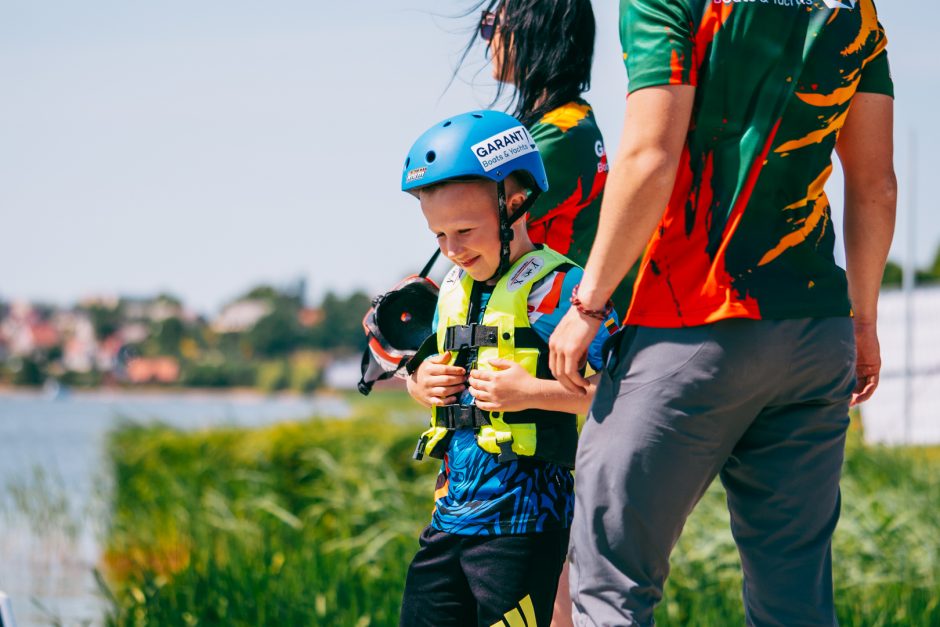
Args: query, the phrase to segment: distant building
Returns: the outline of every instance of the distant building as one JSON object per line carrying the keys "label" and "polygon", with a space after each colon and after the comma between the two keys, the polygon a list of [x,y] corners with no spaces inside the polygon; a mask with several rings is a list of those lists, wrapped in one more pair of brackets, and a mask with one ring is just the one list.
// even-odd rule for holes
{"label": "distant building", "polygon": [[65,370],[76,372],[89,372],[94,367],[98,345],[93,324],[87,313],[79,309],[58,311],[53,315],[52,322],[62,336],[63,352],[61,362]]}
{"label": "distant building", "polygon": [[136,344],[144,342],[150,335],[150,330],[147,325],[139,322],[123,324],[117,333],[124,344]]}
{"label": "distant building", "polygon": [[129,360],[126,366],[126,378],[130,383],[141,384],[151,383],[170,384],[179,381],[180,369],[178,361],[171,357],[153,357],[151,358],[134,358]]}
{"label": "distant building", "polygon": [[63,348],[62,365],[65,370],[75,372],[86,373],[91,371],[95,365],[96,359],[97,345],[95,341],[77,337],[73,337],[66,340]]}
{"label": "distant building", "polygon": [[[328,364],[324,372],[323,383],[329,388],[340,390],[356,390],[361,376],[361,357],[349,357],[335,360]],[[378,383],[377,386],[400,387],[401,379],[395,378]]]}
{"label": "distant building", "polygon": [[317,325],[323,321],[325,315],[322,309],[304,308],[298,311],[298,321],[301,325],[301,326],[309,328]]}
{"label": "distant building", "polygon": [[62,337],[51,321],[46,319],[40,314],[39,310],[29,303],[21,302],[15,302],[10,307],[9,314],[0,324],[0,335],[10,355],[22,357],[28,356],[40,350],[47,350],[59,345],[62,341]]}
{"label": "distant building", "polygon": [[104,372],[111,372],[118,368],[120,355],[124,344],[120,337],[115,334],[110,336],[99,343],[95,361],[98,370]]}
{"label": "distant building", "polygon": [[218,333],[231,333],[244,332],[254,327],[260,319],[272,312],[272,306],[269,302],[261,300],[243,300],[231,304],[225,307],[220,314],[210,325],[212,330]]}
{"label": "distant building", "polygon": [[181,303],[172,298],[163,296],[156,297],[132,298],[126,297],[121,300],[125,320],[140,321],[161,322],[170,318],[178,318],[186,320],[194,319],[194,314],[185,310]]}
{"label": "distant building", "polygon": [[[878,333],[881,351],[882,367],[879,385],[871,399],[859,406],[867,442],[891,444],[910,443],[921,445],[940,445],[940,323],[940,286],[923,286],[914,290],[910,301],[911,343],[910,362],[906,360],[908,313],[906,296],[902,290],[884,290],[879,298],[878,311]],[[909,424],[905,426],[905,407],[909,410]],[[911,371],[909,377],[907,370],[908,363]]]}
{"label": "distant building", "polygon": [[100,307],[106,309],[116,309],[120,303],[120,298],[115,295],[110,294],[106,295],[95,295],[85,297],[79,301],[78,305],[82,308]]}

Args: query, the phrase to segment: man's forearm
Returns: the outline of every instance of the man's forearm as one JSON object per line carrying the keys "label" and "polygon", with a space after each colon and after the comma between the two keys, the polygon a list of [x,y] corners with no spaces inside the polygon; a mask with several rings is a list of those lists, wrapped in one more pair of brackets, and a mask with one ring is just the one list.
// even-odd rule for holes
{"label": "man's forearm", "polygon": [[589,306],[600,308],[643,252],[663,214],[669,199],[675,179],[676,163],[661,153],[649,152],[619,155],[613,166],[606,187],[597,233],[579,290],[579,298]]}
{"label": "man's forearm", "polygon": [[695,87],[680,85],[641,89],[630,95],[620,147],[605,188],[597,234],[577,295],[588,308],[599,309],[609,298],[613,291],[643,252],[664,213],[672,192],[690,121],[694,100]]}
{"label": "man's forearm", "polygon": [[877,316],[877,302],[885,265],[893,237],[895,224],[897,190],[894,175],[882,177],[880,182],[866,181],[865,189],[852,189],[850,184],[846,186],[846,199],[844,225],[847,275],[851,300],[856,321],[860,323],[875,323]]}
{"label": "man's forearm", "polygon": [[549,411],[557,411],[569,413],[586,414],[589,410],[596,389],[596,385],[599,375],[594,375],[588,378],[591,384],[586,394],[576,394],[569,391],[557,381],[552,380],[538,379],[534,389],[534,393],[529,400],[531,408]]}
{"label": "man's forearm", "polygon": [[893,164],[893,98],[882,94],[858,93],[853,100],[849,114],[838,138],[836,147],[843,167],[845,183],[844,233],[848,284],[856,323],[874,323],[877,317],[877,300],[886,260],[894,233],[897,193],[897,185]]}

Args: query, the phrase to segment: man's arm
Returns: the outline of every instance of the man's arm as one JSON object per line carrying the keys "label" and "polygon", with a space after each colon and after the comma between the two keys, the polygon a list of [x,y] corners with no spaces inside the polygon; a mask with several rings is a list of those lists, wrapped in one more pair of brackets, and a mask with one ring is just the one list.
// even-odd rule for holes
{"label": "man's arm", "polygon": [[858,385],[853,396],[853,405],[869,399],[878,385],[881,362],[876,326],[878,297],[886,260],[894,233],[897,196],[897,184],[893,164],[893,99],[886,95],[870,93],[856,93],[851,104],[851,109],[837,141],[836,149],[844,170],[845,190],[844,233],[849,291],[853,307],[856,340]]}
{"label": "man's arm", "polygon": [[[695,87],[687,85],[670,85],[640,89],[629,96],[620,146],[606,185],[597,234],[577,295],[586,309],[601,309],[629,269],[641,255],[664,212],[672,192],[690,121],[694,101]],[[550,338],[550,366],[554,376],[569,390],[586,392],[590,384],[577,372],[601,321],[580,314],[572,307]]]}

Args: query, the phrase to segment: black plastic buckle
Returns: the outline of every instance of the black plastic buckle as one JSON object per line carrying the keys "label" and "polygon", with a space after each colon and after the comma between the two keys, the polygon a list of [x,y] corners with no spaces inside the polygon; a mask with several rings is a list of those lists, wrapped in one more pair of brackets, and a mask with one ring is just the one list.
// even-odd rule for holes
{"label": "black plastic buckle", "polygon": [[489,423],[487,414],[475,406],[471,405],[458,405],[449,405],[438,408],[437,420],[439,425],[443,426],[449,430],[474,429]]}
{"label": "black plastic buckle", "polygon": [[518,456],[512,449],[512,439],[498,444],[500,451],[497,460],[499,463],[503,463],[518,460]]}
{"label": "black plastic buckle", "polygon": [[420,437],[419,439],[412,457],[416,461],[420,461],[423,459],[426,446],[428,441],[428,437]]}
{"label": "black plastic buckle", "polygon": [[494,327],[475,324],[469,325],[455,325],[447,328],[445,334],[444,349],[449,351],[470,348],[493,346],[498,346],[498,328]]}

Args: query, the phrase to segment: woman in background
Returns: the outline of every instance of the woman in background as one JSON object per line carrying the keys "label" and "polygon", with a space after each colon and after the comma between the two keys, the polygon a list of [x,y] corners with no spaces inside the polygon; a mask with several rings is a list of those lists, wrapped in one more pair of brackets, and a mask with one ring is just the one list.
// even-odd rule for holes
{"label": "woman in background", "polygon": [[[528,127],[539,149],[548,174],[549,190],[541,195],[529,211],[527,225],[532,242],[545,244],[581,265],[586,262],[595,237],[608,164],[603,138],[590,105],[581,96],[589,89],[595,38],[595,20],[590,0],[490,0],[475,7],[482,12],[478,31],[464,53],[464,59],[479,38],[485,41],[497,89],[493,102],[499,101],[507,88],[512,90],[511,113]],[[623,315],[629,304],[631,281],[627,277],[612,297],[618,314]]]}
{"label": "woman in background", "polygon": [[[537,244],[545,244],[581,265],[586,263],[596,234],[603,191],[608,171],[606,149],[591,107],[581,96],[590,86],[595,37],[595,18],[590,0],[491,0],[476,5],[475,10],[481,11],[478,30],[464,52],[464,60],[479,38],[485,42],[497,88],[493,103],[498,102],[508,88],[512,90],[511,113],[526,125],[538,147],[548,176],[549,190],[540,196],[528,212],[527,227],[531,240]],[[572,626],[567,562],[560,578],[552,626],[557,627]],[[629,305],[633,276],[631,272],[611,297],[621,320]]]}

